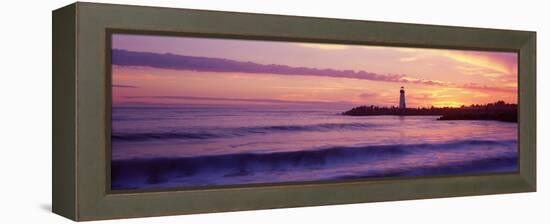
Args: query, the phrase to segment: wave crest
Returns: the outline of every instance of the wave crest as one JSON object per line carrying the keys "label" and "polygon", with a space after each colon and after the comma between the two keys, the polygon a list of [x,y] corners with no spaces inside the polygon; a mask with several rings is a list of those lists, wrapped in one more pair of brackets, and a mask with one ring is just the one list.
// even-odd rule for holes
{"label": "wave crest", "polygon": [[147,133],[135,133],[113,132],[110,138],[114,141],[143,141],[158,140],[181,139],[183,140],[188,139],[204,139],[243,136],[253,134],[264,134],[276,132],[304,132],[313,131],[322,132],[338,130],[357,130],[375,127],[377,125],[366,123],[322,123],[324,124],[301,125],[282,125],[260,126],[234,128],[192,131],[153,132]]}
{"label": "wave crest", "polygon": [[[263,153],[242,153],[176,158],[162,158],[115,160],[111,161],[112,188],[128,188],[168,182],[175,178],[189,177],[199,180],[206,178],[228,178],[249,175],[259,172],[306,172],[310,169],[320,169],[328,167],[348,166],[359,163],[366,164],[373,162],[390,161],[409,154],[418,154],[444,150],[480,150],[490,150],[494,148],[513,147],[517,145],[517,141],[513,140],[505,141],[470,140],[466,141],[458,141],[435,144],[383,145],[369,146],[345,147],[331,147],[309,150]],[[517,163],[517,153],[502,153],[495,157],[481,158],[487,162],[474,164],[472,160],[456,161],[452,164],[437,168],[416,169],[416,172],[433,173],[437,174],[436,171],[447,170],[441,173],[465,172],[472,169],[493,168],[500,166],[516,167]],[[400,170],[396,171],[394,165],[393,169],[372,171],[357,176],[363,177],[392,176],[402,176],[419,175],[413,172]],[[336,179],[350,179],[345,175]]]}

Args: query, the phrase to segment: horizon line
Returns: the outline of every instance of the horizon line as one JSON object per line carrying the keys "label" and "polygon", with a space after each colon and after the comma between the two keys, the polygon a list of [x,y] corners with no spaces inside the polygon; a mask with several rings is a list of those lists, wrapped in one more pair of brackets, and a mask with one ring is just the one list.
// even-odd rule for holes
{"label": "horizon line", "polygon": [[[398,102],[386,105],[382,104],[359,104],[354,102],[344,101],[298,101],[275,99],[242,98],[207,97],[191,96],[165,96],[161,95],[159,96],[125,96],[124,99],[164,99],[187,100],[203,100],[210,101],[235,102],[264,103],[274,105],[290,105],[295,104],[318,105],[328,105],[355,106],[353,105],[362,106],[366,106],[385,107],[389,108],[394,107],[398,107],[399,103]],[[503,100],[495,100],[497,101],[488,102],[481,104],[477,103],[465,104],[458,106],[436,106],[433,104],[427,104],[423,106],[412,106],[406,108],[424,108],[428,107],[441,108],[450,108],[468,107],[474,105],[484,105],[493,104],[499,102],[503,102],[510,105],[516,105],[519,103],[510,103]],[[112,105],[134,104],[141,105],[197,105],[190,103],[161,103],[131,102],[111,102]],[[245,106],[251,104],[223,104],[203,103],[202,105],[241,105]]]}

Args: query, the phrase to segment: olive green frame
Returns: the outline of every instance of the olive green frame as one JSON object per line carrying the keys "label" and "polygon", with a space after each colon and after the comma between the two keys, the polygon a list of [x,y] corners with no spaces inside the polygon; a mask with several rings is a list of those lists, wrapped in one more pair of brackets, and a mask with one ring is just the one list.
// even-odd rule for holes
{"label": "olive green frame", "polygon": [[[536,191],[536,32],[379,22],[241,13],[86,3],[77,3],[53,11],[53,118],[53,167],[52,194],[53,212],[73,220],[90,220],[259,209],[431,198]],[[110,119],[110,84],[107,42],[111,30],[118,30],[237,38],[311,42],[481,50],[519,52],[519,172],[506,174],[412,178],[398,178],[348,181],[342,182],[242,186],[145,192],[110,192],[108,186]]]}

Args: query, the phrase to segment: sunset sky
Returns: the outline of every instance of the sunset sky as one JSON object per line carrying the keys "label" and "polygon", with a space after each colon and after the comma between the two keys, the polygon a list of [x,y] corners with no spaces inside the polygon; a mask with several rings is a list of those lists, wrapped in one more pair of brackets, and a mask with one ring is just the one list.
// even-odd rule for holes
{"label": "sunset sky", "polygon": [[454,106],[491,103],[500,100],[517,104],[517,53],[512,53],[371,46],[240,40],[115,34],[112,39],[113,57],[112,77],[113,87],[113,104],[207,104],[222,105],[245,104],[287,105],[298,104],[333,105],[364,105],[397,106],[399,99],[399,87],[404,86],[408,107],[439,106]]}

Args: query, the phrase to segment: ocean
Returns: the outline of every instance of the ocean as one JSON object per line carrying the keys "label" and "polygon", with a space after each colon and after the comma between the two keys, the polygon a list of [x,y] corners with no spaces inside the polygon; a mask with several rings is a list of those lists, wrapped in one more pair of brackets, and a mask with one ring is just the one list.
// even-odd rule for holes
{"label": "ocean", "polygon": [[354,117],[341,115],[342,110],[308,107],[242,106],[115,106],[112,110],[111,163],[111,190],[143,189],[164,189],[182,187],[210,187],[226,185],[283,183],[296,182],[340,180],[363,178],[483,174],[513,172],[518,170],[518,149],[517,123],[467,120],[457,121],[438,121],[436,116],[376,116]]}

